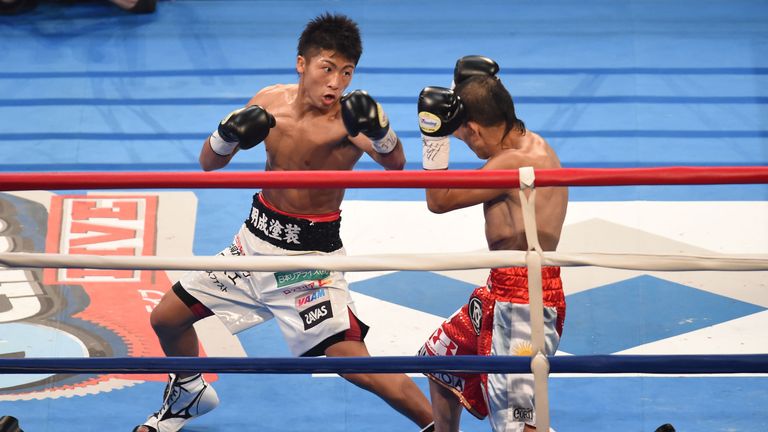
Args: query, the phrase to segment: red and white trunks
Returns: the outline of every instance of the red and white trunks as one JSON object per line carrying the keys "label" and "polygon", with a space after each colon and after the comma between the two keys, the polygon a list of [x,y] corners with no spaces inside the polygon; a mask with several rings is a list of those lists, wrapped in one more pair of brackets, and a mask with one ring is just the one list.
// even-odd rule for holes
{"label": "red and white trunks", "polygon": [[[431,356],[462,355],[532,355],[527,270],[524,266],[491,270],[486,286],[475,289],[468,302],[444,322],[432,335],[422,347],[419,354]],[[437,373],[426,376],[452,390],[469,412],[481,419],[491,414],[490,421],[494,431],[522,431],[525,424],[535,425],[533,382],[532,374],[458,374]],[[558,346],[565,318],[565,300],[559,267],[543,267],[542,273],[545,331],[545,355],[553,355]]]}

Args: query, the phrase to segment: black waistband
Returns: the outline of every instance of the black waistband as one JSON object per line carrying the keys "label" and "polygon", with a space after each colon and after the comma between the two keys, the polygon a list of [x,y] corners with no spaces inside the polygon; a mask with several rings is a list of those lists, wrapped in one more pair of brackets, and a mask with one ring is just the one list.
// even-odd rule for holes
{"label": "black waistband", "polygon": [[332,252],[339,249],[343,246],[340,236],[340,224],[341,218],[328,222],[313,222],[309,220],[285,215],[272,210],[261,202],[256,194],[253,198],[253,202],[251,212],[245,223],[250,232],[259,238],[273,245],[287,250],[300,251],[309,251]]}

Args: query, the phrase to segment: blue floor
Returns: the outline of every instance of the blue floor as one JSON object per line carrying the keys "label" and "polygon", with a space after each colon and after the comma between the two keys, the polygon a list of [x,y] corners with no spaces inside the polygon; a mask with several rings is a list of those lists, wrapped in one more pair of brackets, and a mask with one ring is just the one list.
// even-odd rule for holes
{"label": "blue floor", "polygon": [[[324,11],[344,12],[359,22],[365,48],[350,89],[365,88],[383,105],[406,150],[408,169],[421,170],[421,150],[414,105],[420,89],[428,85],[449,85],[455,59],[468,54],[487,54],[501,65],[500,75],[515,100],[518,115],[556,149],[565,167],[768,166],[768,1],[571,1],[518,2],[317,1],[162,0],[155,15],[130,16],[105,1],[76,4],[45,2],[28,14],[0,18],[0,172],[117,171],[196,171],[199,145],[225,115],[267,84],[295,82],[296,39],[306,21]],[[553,426],[559,431],[651,431],[669,421],[680,431],[768,431],[768,377],[562,377],[554,376],[550,383]],[[217,411],[191,424],[185,431],[243,430],[274,431],[403,431],[416,429],[379,400],[337,378],[296,375],[221,375],[215,385],[224,402]],[[695,315],[710,326],[761,313],[767,305],[735,300],[645,276],[569,295],[569,319],[561,348],[572,354],[610,353],[698,330],[706,325],[677,326],[678,322]],[[99,388],[96,394],[74,395],[61,390],[62,383],[77,387],[93,377],[57,377],[34,384],[0,375],[0,415],[17,415],[24,431],[81,430],[129,430],[160,403],[162,383],[145,381]],[[12,319],[13,297],[0,290],[0,343],[0,357],[19,352],[30,340],[46,349],[26,350],[26,355],[76,355],[81,346],[61,334],[76,334],[84,343],[121,353],[133,347],[115,328],[73,317],[88,308],[88,294],[70,288],[54,301],[59,309],[27,319]],[[431,273],[401,272],[351,285],[354,291],[417,311],[446,317],[464,300],[471,285]],[[768,201],[768,185],[571,188],[573,202],[663,201],[667,202]],[[228,242],[246,212],[252,190],[191,190],[197,200],[192,253],[199,255],[215,254]],[[25,239],[23,251],[44,251],[48,213],[42,208],[0,193],[0,219],[20,228],[0,235]],[[242,348],[252,356],[288,356],[288,352],[272,322],[241,335]],[[640,296],[632,319],[609,309],[616,299],[636,298],[640,284],[687,307],[666,309],[658,322],[654,300]],[[423,190],[348,190],[347,200],[423,201]],[[262,170],[266,159],[262,149],[240,152],[227,170]],[[457,143],[451,150],[451,168],[473,169],[481,165],[469,149]],[[413,287],[444,285],[441,299],[411,293]],[[465,413],[462,428],[465,432],[489,430],[489,426]],[[378,169],[365,156],[357,169]],[[61,330],[31,330],[42,321]],[[35,273],[37,292],[46,289],[43,277]],[[22,396],[32,390],[43,392],[39,400]],[[60,191],[57,195],[80,194],[84,191]],[[603,316],[597,323],[579,318]],[[426,380],[415,378],[426,391]]]}

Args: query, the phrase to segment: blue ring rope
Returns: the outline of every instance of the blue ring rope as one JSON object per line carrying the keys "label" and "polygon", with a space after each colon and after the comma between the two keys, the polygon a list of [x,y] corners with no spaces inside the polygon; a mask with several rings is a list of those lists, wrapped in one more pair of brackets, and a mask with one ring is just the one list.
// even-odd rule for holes
{"label": "blue ring rope", "polygon": [[[481,373],[530,373],[530,357],[510,356],[462,356],[442,357],[382,356],[377,357],[321,358],[238,358],[216,357],[203,358],[181,357],[99,358],[0,358],[0,374],[54,373],[117,373],[130,374],[180,372],[252,373],[263,374],[349,373],[450,372]],[[747,355],[605,355],[548,357],[551,373],[593,373],[705,374],[722,373],[768,373],[768,354],[751,354]]]}

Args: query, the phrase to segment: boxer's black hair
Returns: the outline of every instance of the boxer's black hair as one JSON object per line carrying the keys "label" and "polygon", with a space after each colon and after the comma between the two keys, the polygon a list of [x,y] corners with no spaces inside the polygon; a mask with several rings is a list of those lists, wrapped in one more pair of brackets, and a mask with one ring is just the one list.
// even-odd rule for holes
{"label": "boxer's black hair", "polygon": [[337,53],[357,65],[362,52],[362,44],[358,25],[350,18],[341,14],[324,13],[308,22],[299,39],[297,50],[299,55],[307,59],[315,55],[321,50],[329,50]]}

